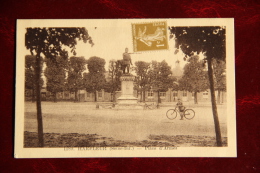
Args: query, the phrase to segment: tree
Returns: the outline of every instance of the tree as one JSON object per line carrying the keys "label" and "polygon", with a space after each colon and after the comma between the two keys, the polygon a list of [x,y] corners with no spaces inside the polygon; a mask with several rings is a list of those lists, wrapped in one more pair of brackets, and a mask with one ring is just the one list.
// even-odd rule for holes
{"label": "tree", "polygon": [[[221,103],[220,98],[221,91],[223,93],[225,90],[226,92],[226,65],[224,61],[214,59],[213,62],[213,66],[215,81],[215,90],[219,91],[218,92],[217,99],[217,103],[219,104]],[[223,95],[222,98],[223,99]],[[221,101],[223,102],[223,100]]]}
{"label": "tree", "polygon": [[148,73],[149,75],[149,81],[150,87],[153,91],[157,92],[157,99],[158,104],[161,103],[160,94],[160,92],[165,92],[174,85],[173,84],[173,83],[175,79],[171,76],[172,72],[171,73],[171,68],[165,60],[161,61],[163,62],[152,61],[151,66],[151,67]]}
{"label": "tree", "polygon": [[69,66],[67,82],[67,88],[68,88],[70,92],[74,92],[75,93],[75,97],[74,102],[79,101],[78,98],[78,90],[83,89],[83,73],[86,69],[85,65],[87,64],[87,60],[83,57],[78,57],[72,56],[74,57],[70,57],[69,62]]}
{"label": "tree", "polygon": [[[25,88],[31,90],[32,102],[34,102],[35,98],[35,90],[36,86],[35,79],[35,65],[36,57],[32,55],[26,55],[25,58]],[[40,85],[42,89],[42,87],[44,82],[42,78],[40,80]]]}
{"label": "tree", "polygon": [[150,63],[149,63],[142,61],[137,61],[136,63],[135,61],[135,66],[136,76],[137,74],[135,81],[135,88],[136,90],[141,92],[141,101],[145,102],[145,91],[149,89],[150,87],[148,81],[149,83],[149,79],[148,72],[150,67]]}
{"label": "tree", "polygon": [[188,63],[184,66],[184,73],[182,77],[179,81],[179,89],[188,91],[194,93],[194,103],[197,104],[198,104],[197,97],[197,93],[202,92],[209,88],[208,79],[208,75],[206,71],[204,69],[206,68],[203,66],[204,62],[203,60],[199,60],[199,56],[191,56]]}
{"label": "tree", "polygon": [[109,65],[108,77],[107,81],[105,85],[105,91],[111,93],[111,101],[115,102],[116,101],[116,97],[115,96],[117,90],[118,92],[121,88],[121,85],[120,78],[122,74],[122,72],[118,61],[110,60]]}
{"label": "tree", "polygon": [[217,109],[215,96],[214,79],[213,74],[212,63],[213,59],[216,59],[225,61],[226,57],[225,44],[225,33],[226,31],[224,27],[218,26],[213,27],[170,27],[170,31],[171,33],[170,38],[175,38],[175,47],[178,51],[180,48],[185,55],[184,60],[195,54],[203,53],[205,57],[204,59],[207,63],[208,69],[208,74],[210,86],[211,99],[212,105],[212,109],[215,127],[216,137],[217,146],[222,146],[222,141]]}
{"label": "tree", "polygon": [[87,65],[89,73],[84,73],[83,76],[83,84],[87,92],[93,93],[95,97],[95,103],[97,100],[97,91],[101,91],[100,90],[105,88],[106,81],[105,76],[105,60],[101,58],[94,56],[92,57],[90,57],[87,61]]}
{"label": "tree", "polygon": [[51,92],[53,94],[54,102],[57,102],[56,95],[57,92],[61,92],[64,91],[65,87],[66,75],[66,69],[68,68],[67,59],[63,57],[59,56],[55,58],[57,59],[46,59],[46,64],[47,66],[44,72],[44,74],[47,80],[46,85],[47,90]]}
{"label": "tree", "polygon": [[56,56],[63,56],[69,53],[61,47],[65,46],[70,49],[75,56],[76,52],[75,50],[78,41],[82,39],[84,43],[88,42],[93,45],[92,39],[85,28],[26,28],[25,41],[25,45],[27,49],[29,49],[32,55],[36,55],[35,69],[36,83],[36,95],[37,103],[36,101],[37,112],[38,134],[39,143],[39,147],[44,147],[43,130],[42,116],[41,103],[41,88],[40,83],[42,67],[41,63],[42,61],[40,57],[42,54],[47,58],[55,59]]}

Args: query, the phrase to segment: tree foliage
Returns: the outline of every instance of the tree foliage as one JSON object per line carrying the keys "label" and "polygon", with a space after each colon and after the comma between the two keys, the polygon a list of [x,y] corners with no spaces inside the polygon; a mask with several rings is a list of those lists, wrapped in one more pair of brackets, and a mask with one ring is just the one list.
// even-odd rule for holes
{"label": "tree foliage", "polygon": [[90,57],[87,61],[87,66],[89,73],[104,73],[105,71],[105,67],[104,67],[106,62],[105,61],[104,59],[99,57],[93,56],[94,57]]}
{"label": "tree foliage", "polygon": [[26,55],[25,58],[25,88],[28,89],[34,89],[35,87],[35,65],[36,57],[31,55]]}
{"label": "tree foliage", "polygon": [[175,48],[177,49],[181,49],[185,55],[185,60],[191,56],[195,54],[198,54],[202,52],[205,56],[205,60],[211,59],[213,58],[225,61],[226,56],[225,43],[225,28],[220,26],[215,26],[217,27],[171,27],[170,29],[171,35],[170,37],[175,39]]}
{"label": "tree foliage", "polygon": [[55,61],[52,59],[46,59],[46,66],[47,66],[44,72],[44,74],[46,78],[46,90],[52,93],[54,98],[54,102],[56,102],[56,94],[57,92],[61,92],[65,90],[66,76],[66,70],[68,67],[68,60],[60,56],[56,57]]}
{"label": "tree foliage", "polygon": [[116,101],[116,97],[115,96],[117,90],[118,92],[121,88],[121,83],[120,78],[122,74],[122,70],[121,69],[118,61],[110,60],[109,65],[108,76],[107,81],[105,85],[105,91],[111,93],[111,101],[115,102]]}
{"label": "tree foliage", "polygon": [[28,28],[25,36],[26,48],[29,49],[33,53],[34,50],[36,54],[43,53],[47,58],[54,57],[58,55],[63,56],[68,53],[66,51],[64,52],[63,46],[66,46],[70,48],[72,53],[75,55],[76,53],[76,46],[78,41],[83,40],[84,43],[88,42],[93,45],[93,44],[92,40],[87,31],[84,27],[80,28]]}
{"label": "tree foliage", "polygon": [[106,81],[105,76],[105,60],[99,57],[93,56],[95,57],[90,57],[87,61],[87,65],[89,73],[84,73],[83,78],[83,85],[87,92],[89,92],[93,93],[95,97],[95,101],[97,101],[97,99],[96,92],[101,90],[105,88]]}
{"label": "tree foliage", "polygon": [[40,81],[42,68],[41,65],[42,60],[41,60],[40,56],[43,55],[47,58],[55,59],[56,56],[62,56],[67,57],[68,53],[64,47],[65,45],[75,56],[76,52],[75,50],[78,41],[82,40],[84,43],[89,42],[92,46],[93,44],[92,40],[87,31],[84,27],[80,28],[42,28],[26,28],[25,41],[25,45],[27,49],[29,49],[32,55],[36,55],[35,71],[36,81],[36,96],[37,100],[36,104],[37,110],[38,135],[39,143],[39,147],[44,147],[43,132],[42,114],[41,107],[41,93]]}
{"label": "tree foliage", "polygon": [[[36,81],[35,78],[35,68],[36,56],[32,55],[26,55],[25,58],[25,88],[31,91],[32,101],[32,102],[36,99],[34,98],[35,96]],[[44,83],[43,79],[41,77],[40,82],[40,87],[41,85],[41,89]]]}
{"label": "tree foliage", "polygon": [[179,89],[191,92],[195,93],[194,94],[194,103],[197,104],[197,93],[202,92],[209,88],[209,84],[208,75],[206,71],[205,72],[205,67],[202,65],[204,64],[203,60],[199,60],[199,56],[191,56],[188,63],[184,66],[184,73],[182,77],[179,81]]}
{"label": "tree foliage", "polygon": [[212,108],[213,115],[215,127],[217,145],[222,147],[222,142],[220,129],[218,116],[215,97],[214,80],[213,74],[212,63],[213,59],[225,61],[226,59],[226,36],[225,38],[226,31],[225,27],[219,26],[213,26],[215,27],[209,26],[211,27],[169,27],[171,33],[170,38],[175,38],[175,46],[178,51],[180,48],[185,55],[184,60],[185,60],[195,54],[203,53],[205,57],[205,62],[207,62],[211,96]]}
{"label": "tree foliage", "polygon": [[150,87],[149,84],[149,76],[148,74],[150,66],[150,63],[142,61],[138,61],[136,62],[135,63],[135,69],[134,67],[136,74],[135,84],[134,88],[138,91],[141,92],[141,101],[145,101],[145,92],[147,89],[148,91]]}
{"label": "tree foliage", "polygon": [[220,93],[226,91],[226,65],[224,61],[220,60],[218,60],[214,59],[212,64],[213,64],[214,75],[215,83],[215,90],[217,90],[218,94],[217,98],[217,102],[220,104],[221,100],[220,102]]}
{"label": "tree foliage", "polygon": [[70,57],[69,62],[69,66],[67,82],[67,88],[70,92],[74,92],[75,94],[75,102],[78,101],[78,90],[83,89],[83,73],[86,69],[85,64],[86,66],[87,62],[85,58],[84,57],[80,57],[72,56],[74,57]]}
{"label": "tree foliage", "polygon": [[171,76],[172,74],[171,68],[165,60],[161,61],[163,62],[152,61],[151,66],[148,73],[149,79],[149,83],[150,87],[153,91],[157,92],[158,103],[162,102],[161,101],[159,92],[165,92],[170,88],[172,88],[174,80],[177,80]]}

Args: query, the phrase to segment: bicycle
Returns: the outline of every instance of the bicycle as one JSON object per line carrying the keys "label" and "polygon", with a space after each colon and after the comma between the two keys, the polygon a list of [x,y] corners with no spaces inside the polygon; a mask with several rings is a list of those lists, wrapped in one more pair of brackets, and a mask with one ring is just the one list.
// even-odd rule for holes
{"label": "bicycle", "polygon": [[[171,120],[175,119],[176,118],[178,113],[180,114],[180,113],[179,109],[175,107],[175,109],[169,109],[166,113],[167,118]],[[184,117],[189,120],[193,119],[195,116],[195,111],[192,109],[184,109],[183,114]]]}
{"label": "bicycle", "polygon": [[153,110],[151,109],[156,109],[157,108],[158,110],[159,106],[158,104],[154,104],[154,103],[147,105],[149,104],[145,103],[143,108],[144,110],[148,109]]}

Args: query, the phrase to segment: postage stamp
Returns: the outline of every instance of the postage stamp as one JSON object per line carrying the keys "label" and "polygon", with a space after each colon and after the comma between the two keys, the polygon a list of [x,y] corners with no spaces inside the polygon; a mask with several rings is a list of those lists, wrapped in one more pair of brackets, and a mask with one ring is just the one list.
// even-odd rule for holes
{"label": "postage stamp", "polygon": [[236,132],[234,54],[234,19],[107,19],[67,20],[17,20],[16,71],[15,126],[15,158],[46,158],[69,157],[236,157]]}
{"label": "postage stamp", "polygon": [[168,49],[167,25],[167,22],[165,21],[155,21],[157,22],[141,23],[134,23],[132,24],[133,44],[134,50],[135,52],[142,51],[164,50],[166,50]]}

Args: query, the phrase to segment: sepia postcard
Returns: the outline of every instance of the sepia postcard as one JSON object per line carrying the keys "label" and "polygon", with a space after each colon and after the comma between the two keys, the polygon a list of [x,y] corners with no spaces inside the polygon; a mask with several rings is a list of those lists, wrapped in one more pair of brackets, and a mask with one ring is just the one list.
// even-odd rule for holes
{"label": "sepia postcard", "polygon": [[29,20],[21,19],[17,20],[16,49],[16,80],[15,113],[15,158],[73,158],[134,157],[237,157],[236,129],[235,86],[234,41],[234,19],[228,18],[208,19],[201,19],[66,19]]}

